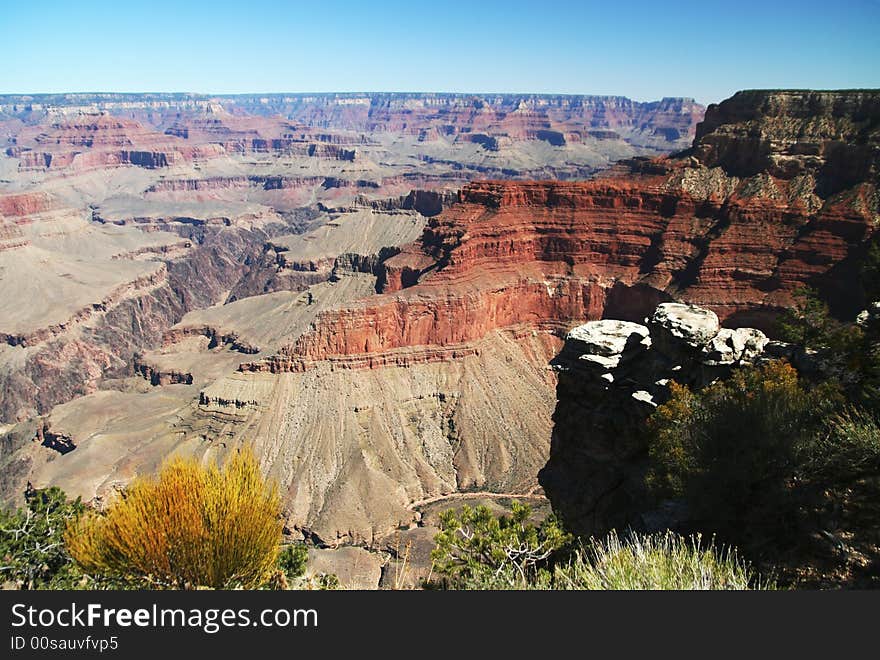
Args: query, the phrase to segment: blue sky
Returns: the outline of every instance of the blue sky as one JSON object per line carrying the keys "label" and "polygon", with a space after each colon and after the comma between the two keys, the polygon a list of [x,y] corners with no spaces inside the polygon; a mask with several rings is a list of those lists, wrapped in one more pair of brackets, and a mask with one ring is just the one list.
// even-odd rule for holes
{"label": "blue sky", "polygon": [[880,0],[770,1],[737,0],[692,2],[627,0],[583,1],[454,0],[426,2],[315,0],[308,2],[270,0],[193,2],[157,0],[72,1],[4,0],[0,13],[0,93],[83,91],[185,91],[211,93],[326,91],[420,91],[619,94],[642,100],[671,96],[692,96],[703,102],[719,101],[739,89],[775,87],[824,88],[880,87]]}

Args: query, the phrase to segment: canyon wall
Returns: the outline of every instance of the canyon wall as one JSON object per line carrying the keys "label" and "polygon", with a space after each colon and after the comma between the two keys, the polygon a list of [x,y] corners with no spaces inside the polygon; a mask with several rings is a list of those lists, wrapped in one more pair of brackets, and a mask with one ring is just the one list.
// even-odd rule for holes
{"label": "canyon wall", "polygon": [[[859,268],[879,221],[880,91],[829,92],[785,91],[780,92],[742,92],[707,111],[705,123],[700,124],[687,168],[672,176],[671,181],[699,195],[720,197],[720,191],[749,191],[756,199],[750,201],[740,193],[731,200],[740,208],[705,247],[703,260],[674,292],[677,297],[704,302],[723,314],[734,299],[742,306],[725,318],[730,328],[719,328],[718,318],[709,308],[667,303],[631,322],[597,321],[573,329],[553,363],[559,374],[550,457],[539,478],[554,508],[570,528],[582,534],[603,534],[613,527],[652,531],[682,524],[689,518],[681,503],[667,502],[658,508],[646,495],[644,476],[648,465],[643,423],[657,405],[666,401],[671,380],[697,389],[727,375],[732,367],[781,358],[816,369],[793,347],[771,339],[744,324],[772,318],[772,305],[781,304],[799,283],[816,286],[843,320],[852,321],[866,300]],[[772,271],[760,266],[776,258]],[[741,249],[725,238],[736,235]],[[768,276],[757,278],[762,269]]]}
{"label": "canyon wall", "polygon": [[[313,329],[270,361],[241,367],[274,371],[299,370],[320,359],[381,364],[381,355],[409,347],[450,347],[478,339],[488,331],[521,323],[559,329],[575,320],[602,318],[607,305],[633,319],[643,318],[652,302],[671,297],[711,307],[730,326],[747,323],[769,330],[775,315],[791,302],[791,293],[805,283],[829,292],[841,314],[854,313],[864,306],[856,266],[874,229],[877,212],[873,184],[863,183],[845,193],[825,199],[792,190],[793,183],[759,174],[755,180],[740,180],[698,165],[672,167],[668,177],[602,179],[591,182],[489,182],[466,185],[461,194],[461,203],[430,221],[420,242],[385,262],[391,273],[430,274],[413,286],[363,301],[356,306],[322,315]],[[731,191],[724,197],[691,184],[708,177],[721,177]]]}
{"label": "canyon wall", "polygon": [[[401,172],[383,170],[391,159],[410,175],[411,155],[359,143],[354,162],[270,154],[256,165],[242,154],[181,168],[165,178],[137,167],[143,193],[132,212],[114,214],[112,194],[95,213],[104,227],[187,228],[194,243],[210,249],[210,230],[236,237],[247,222],[266,226],[263,245],[225,257],[239,281],[214,274],[210,265],[169,258],[167,268],[189,282],[208,275],[214,285],[185,288],[192,300],[180,312],[221,302],[181,318],[136,362],[145,379],[123,391],[97,391],[48,411],[48,430],[77,448],[29,468],[35,484],[57,483],[86,498],[101,497],[172,452],[207,457],[254,445],[264,468],[282,484],[289,528],[325,543],[376,544],[398,528],[419,524],[424,506],[482,494],[532,497],[541,491],[538,476],[565,424],[568,449],[590,451],[591,414],[559,413],[561,402],[585,398],[573,372],[557,381],[553,365],[570,328],[602,318],[641,323],[663,302],[696,303],[720,320],[716,336],[744,325],[767,333],[797,287],[815,285],[843,318],[865,307],[858,271],[879,220],[876,92],[792,93],[750,92],[729,105],[711,106],[690,150],[666,159],[629,158],[593,181],[472,181],[450,196],[449,184],[477,160],[447,168],[430,150],[449,137],[490,164],[512,134],[550,152],[574,148],[573,130],[554,124],[553,113],[579,113],[582,132],[656,133],[664,116],[667,148],[676,121],[690,125],[695,107],[672,100],[644,109],[624,102],[528,98],[523,103],[402,96],[268,99],[260,116],[277,116],[268,123],[358,127],[369,120],[377,144],[385,127],[429,151],[419,153],[441,191],[408,194]],[[199,107],[192,114],[212,112],[222,125],[202,124],[223,140],[246,128],[215,108]],[[423,116],[444,117],[452,128],[438,139],[409,130]],[[123,110],[169,128],[171,108],[144,105]],[[292,231],[267,229],[304,204],[315,210]],[[755,138],[763,145],[760,163],[742,163]],[[846,149],[846,177],[835,154]],[[179,134],[188,119],[174,117]]]}
{"label": "canyon wall", "polygon": [[[750,333],[772,332],[774,317],[792,301],[791,293],[804,284],[815,286],[831,298],[836,311],[845,318],[864,304],[857,268],[873,238],[879,216],[877,180],[870,164],[865,166],[872,175],[832,194],[818,183],[818,169],[809,165],[787,179],[764,170],[749,177],[714,162],[702,163],[699,153],[706,131],[691,152],[669,160],[628,162],[592,182],[476,182],[463,187],[457,204],[429,219],[420,239],[384,261],[383,293],[319,313],[308,331],[270,355],[241,363],[236,379],[210,387],[201,405],[203,415],[213,416],[265,405],[243,393],[266,379],[311,379],[330,373],[338,384],[380,377],[391,384],[420,369],[453,370],[486,354],[488,341],[506,332],[519,343],[532,331],[557,337],[579,323],[605,317],[642,323],[662,301],[679,300],[704,306],[724,327],[714,335],[727,337],[733,327],[756,326]],[[574,373],[559,380],[558,402],[575,401],[587,410],[581,416],[555,411],[556,434],[566,437],[566,452],[593,451],[588,439],[601,406],[594,411]],[[512,440],[526,414],[506,406],[489,413],[517,421],[498,436],[501,444]],[[563,509],[566,479],[584,478],[582,472],[561,478],[558,467],[545,473],[555,489],[553,502]],[[599,512],[587,501],[613,491],[615,474],[605,486],[579,491],[577,507]],[[323,536],[335,527],[330,509],[305,516]],[[499,387],[499,402],[520,402],[522,393]],[[871,146],[874,133],[852,133],[854,145]],[[341,538],[361,538],[366,529],[346,527]],[[427,493],[447,491],[452,486],[423,483]],[[543,447],[548,438],[535,436],[525,445]],[[595,530],[611,521],[604,508]],[[498,489],[501,485],[480,479],[474,485]],[[293,500],[301,495],[300,487],[291,482]],[[643,405],[628,393],[627,404]],[[792,145],[774,147],[792,152]],[[492,442],[487,451],[501,451]],[[723,131],[737,132],[722,122]]]}

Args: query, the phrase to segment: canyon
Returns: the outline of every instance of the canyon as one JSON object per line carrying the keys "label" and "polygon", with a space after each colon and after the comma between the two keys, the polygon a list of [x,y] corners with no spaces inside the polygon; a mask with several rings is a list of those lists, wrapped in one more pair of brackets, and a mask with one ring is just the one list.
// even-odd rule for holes
{"label": "canyon", "polygon": [[[686,98],[639,104],[620,97],[406,94],[269,95],[265,96],[125,95],[0,96],[0,130],[7,142],[0,166],[0,483],[5,501],[15,501],[28,485],[56,485],[99,506],[138,474],[150,474],[169,455],[220,457],[248,445],[283,492],[288,532],[327,549],[347,544],[387,553],[393,538],[427,544],[438,506],[466,499],[540,498],[544,488],[558,510],[574,501],[590,512],[591,489],[567,496],[584,428],[602,425],[602,388],[586,387],[566,365],[573,327],[607,318],[641,325],[665,302],[695,304],[717,317],[718,352],[744,327],[772,336],[775,318],[803,284],[817,288],[839,318],[852,318],[867,305],[858,272],[880,222],[880,91],[749,91],[705,109]],[[615,452],[597,440],[598,454]]]}

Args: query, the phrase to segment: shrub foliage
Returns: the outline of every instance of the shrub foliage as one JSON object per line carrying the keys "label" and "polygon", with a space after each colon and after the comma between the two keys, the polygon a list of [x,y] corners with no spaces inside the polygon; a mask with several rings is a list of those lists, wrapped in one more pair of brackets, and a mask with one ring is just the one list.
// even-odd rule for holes
{"label": "shrub foliage", "polygon": [[195,462],[177,459],[166,464],[155,479],[140,478],[101,514],[85,515],[70,528],[66,536],[69,552],[86,572],[125,581],[132,580],[161,588],[255,588],[265,583],[276,569],[282,530],[278,489],[263,479],[256,461],[250,452],[236,453],[222,468],[215,465],[204,467]]}
{"label": "shrub foliage", "polygon": [[854,510],[848,505],[857,500],[877,500],[880,471],[880,435],[872,414],[849,406],[840,389],[827,382],[811,386],[800,381],[796,371],[782,361],[763,366],[742,368],[729,379],[696,392],[674,384],[670,401],[658,408],[649,420],[650,450],[653,466],[647,481],[657,496],[682,498],[687,504],[696,528],[719,535],[745,549],[771,550],[776,554],[836,525],[847,524],[857,537],[870,523],[845,514]]}
{"label": "shrub foliage", "polygon": [[809,445],[835,394],[824,389],[808,392],[800,386],[796,371],[784,362],[775,362],[761,368],[739,370],[727,381],[719,382],[697,393],[673,383],[671,399],[654,413],[649,424],[653,439],[650,450],[655,466],[648,479],[655,490],[671,496],[685,496],[698,520],[712,519],[721,525],[721,532],[739,535],[756,527],[781,529],[789,524],[794,503],[789,496],[803,450]]}
{"label": "shrub foliage", "polygon": [[0,580],[22,589],[43,589],[70,588],[76,585],[81,577],[73,567],[64,542],[64,533],[69,522],[74,521],[82,514],[84,507],[80,500],[69,502],[61,489],[54,487],[41,490],[29,490],[26,494],[26,506],[13,512],[0,511]]}
{"label": "shrub foliage", "polygon": [[570,536],[564,532],[555,517],[551,516],[538,526],[530,522],[531,507],[513,501],[510,516],[494,516],[486,506],[473,507],[465,506],[456,511],[451,509],[443,512],[440,519],[440,531],[435,538],[435,548],[432,554],[435,568],[446,580],[446,585],[458,588],[485,587],[509,588],[534,581],[552,555],[570,541]]}
{"label": "shrub foliage", "polygon": [[776,330],[781,339],[803,349],[832,349],[839,352],[848,349],[857,340],[858,329],[849,324],[841,323],[832,317],[828,306],[814,289],[803,287],[794,291],[794,306],[786,310],[778,319]]}
{"label": "shrub foliage", "polygon": [[438,586],[457,589],[584,590],[656,589],[744,589],[768,586],[759,582],[754,571],[731,550],[717,549],[711,544],[704,546],[699,536],[686,538],[670,532],[658,535],[629,534],[622,539],[612,532],[606,539],[576,542],[561,529],[553,515],[537,526],[528,522],[531,512],[528,506],[514,503],[510,516],[495,516],[485,507],[445,511],[441,518],[441,530],[435,538],[434,569],[443,577]]}

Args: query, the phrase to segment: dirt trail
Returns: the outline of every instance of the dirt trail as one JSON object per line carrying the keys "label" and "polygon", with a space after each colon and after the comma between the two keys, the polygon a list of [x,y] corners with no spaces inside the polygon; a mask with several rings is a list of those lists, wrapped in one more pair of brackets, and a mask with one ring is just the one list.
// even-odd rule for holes
{"label": "dirt trail", "polygon": [[413,502],[406,507],[411,511],[430,504],[445,500],[480,499],[480,498],[499,499],[518,499],[547,500],[546,496],[542,493],[535,493],[540,489],[540,485],[535,485],[525,493],[503,493],[483,491],[453,493],[431,497]]}

